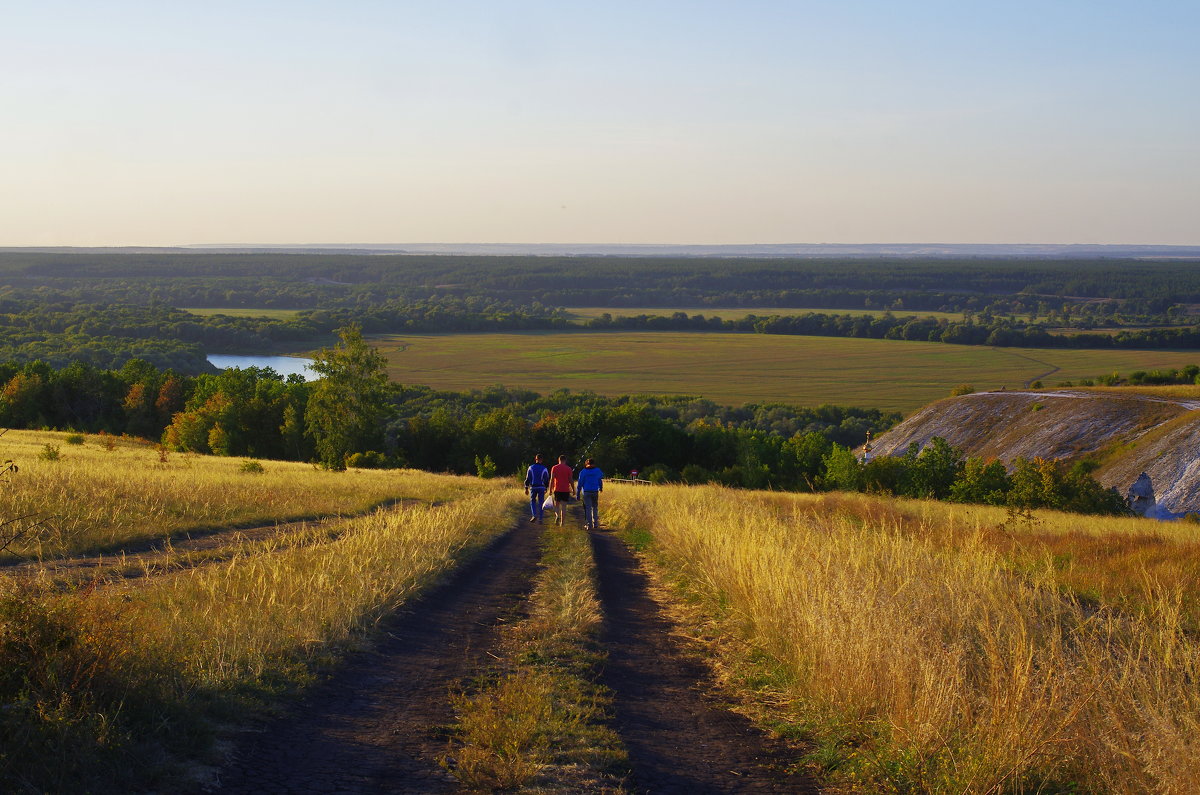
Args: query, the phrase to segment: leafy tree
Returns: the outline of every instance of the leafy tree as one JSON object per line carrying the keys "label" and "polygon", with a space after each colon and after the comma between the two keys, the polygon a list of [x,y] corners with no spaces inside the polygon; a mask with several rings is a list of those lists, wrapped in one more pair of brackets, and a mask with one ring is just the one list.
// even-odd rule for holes
{"label": "leafy tree", "polygon": [[912,497],[943,499],[949,496],[953,485],[963,471],[963,460],[961,451],[953,447],[941,437],[934,437],[916,456],[907,456],[909,466],[904,480],[903,493]]}
{"label": "leafy tree", "polygon": [[823,460],[825,471],[825,478],[828,485],[833,488],[848,491],[861,491],[865,485],[862,466],[851,449],[835,443]]}
{"label": "leafy tree", "polygon": [[339,330],[340,344],[320,351],[309,368],[321,377],[312,388],[305,414],[308,433],[313,438],[320,463],[328,469],[345,470],[345,457],[352,452],[372,448],[381,427],[389,412],[390,389],[384,368],[386,361],[382,354],[366,344],[359,326],[352,325]]}
{"label": "leafy tree", "polygon": [[997,460],[985,461],[978,457],[970,457],[965,462],[961,473],[951,488],[949,497],[952,501],[959,502],[1001,505],[1006,502],[1006,496],[1011,488],[1011,482],[1004,464]]}

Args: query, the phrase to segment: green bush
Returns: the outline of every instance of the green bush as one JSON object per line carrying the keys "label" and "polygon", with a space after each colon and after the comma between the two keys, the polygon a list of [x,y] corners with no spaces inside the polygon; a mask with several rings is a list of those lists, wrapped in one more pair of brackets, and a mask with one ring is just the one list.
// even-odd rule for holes
{"label": "green bush", "polygon": [[388,464],[387,458],[383,454],[376,451],[366,451],[349,455],[346,460],[346,465],[348,468],[371,469],[380,469],[387,468]]}
{"label": "green bush", "polygon": [[252,474],[261,474],[265,472],[263,465],[258,460],[244,460],[239,468],[239,471]]}
{"label": "green bush", "polygon": [[61,457],[61,451],[59,446],[46,443],[38,454],[40,459],[48,461],[58,461]]}
{"label": "green bush", "polygon": [[474,459],[477,476],[481,478],[492,478],[496,477],[497,471],[497,466],[489,454],[480,458],[477,454]]}
{"label": "green bush", "polygon": [[70,445],[83,445],[85,441],[83,434],[74,433],[66,436],[65,442]]}

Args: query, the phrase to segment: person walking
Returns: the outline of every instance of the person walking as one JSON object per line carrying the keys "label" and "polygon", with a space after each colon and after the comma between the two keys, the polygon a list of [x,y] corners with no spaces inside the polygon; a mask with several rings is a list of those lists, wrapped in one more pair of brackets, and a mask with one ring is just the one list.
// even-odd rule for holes
{"label": "person walking", "polygon": [[556,524],[561,526],[564,522],[564,515],[566,504],[572,497],[574,492],[573,485],[573,468],[566,463],[567,459],[566,455],[559,455],[557,464],[550,469],[550,476],[551,480],[550,487],[554,497],[554,509],[556,513]]}
{"label": "person walking", "polygon": [[599,468],[595,466],[592,459],[588,458],[577,476],[577,491],[583,504],[584,512],[584,530],[599,530],[598,507],[598,500],[599,494],[603,489],[603,482],[604,474]]}
{"label": "person walking", "polygon": [[530,507],[531,513],[530,522],[542,522],[544,515],[544,503],[546,496],[546,490],[550,483],[550,471],[542,462],[542,457],[539,453],[534,456],[534,463],[528,467],[524,483],[526,495],[530,495]]}

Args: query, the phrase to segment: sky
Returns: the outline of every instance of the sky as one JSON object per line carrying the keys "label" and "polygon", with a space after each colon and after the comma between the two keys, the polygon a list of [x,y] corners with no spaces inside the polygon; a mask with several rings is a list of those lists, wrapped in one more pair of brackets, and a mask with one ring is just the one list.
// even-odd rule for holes
{"label": "sky", "polygon": [[0,246],[384,243],[1037,243],[1200,244],[1200,2],[1069,0],[855,2],[663,0],[441,2],[257,0],[63,2],[0,0]]}

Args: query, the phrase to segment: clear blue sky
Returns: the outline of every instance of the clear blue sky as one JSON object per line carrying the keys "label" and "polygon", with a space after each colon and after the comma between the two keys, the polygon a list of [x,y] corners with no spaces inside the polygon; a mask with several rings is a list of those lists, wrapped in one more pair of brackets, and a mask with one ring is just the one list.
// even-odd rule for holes
{"label": "clear blue sky", "polygon": [[1200,244],[1200,2],[927,2],[384,2],[225,2],[43,2],[0,4],[0,245],[160,245],[205,243],[555,242],[560,243],[1071,242]]}

